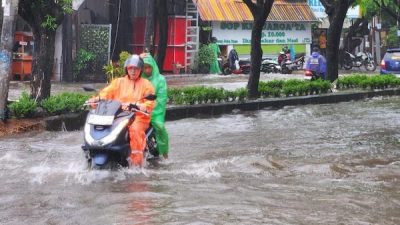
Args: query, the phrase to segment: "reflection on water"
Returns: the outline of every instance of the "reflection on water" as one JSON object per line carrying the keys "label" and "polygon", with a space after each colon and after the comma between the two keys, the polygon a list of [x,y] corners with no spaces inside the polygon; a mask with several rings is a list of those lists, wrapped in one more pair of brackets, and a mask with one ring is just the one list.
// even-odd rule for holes
{"label": "reflection on water", "polygon": [[82,132],[48,132],[24,135],[0,140],[0,224],[400,224],[400,129],[400,97],[391,97],[355,102],[325,105],[311,105],[253,112],[246,112],[206,119],[186,119],[167,123],[171,141],[170,160],[157,166],[140,169],[123,169],[119,171],[87,171],[83,154],[80,149]]}

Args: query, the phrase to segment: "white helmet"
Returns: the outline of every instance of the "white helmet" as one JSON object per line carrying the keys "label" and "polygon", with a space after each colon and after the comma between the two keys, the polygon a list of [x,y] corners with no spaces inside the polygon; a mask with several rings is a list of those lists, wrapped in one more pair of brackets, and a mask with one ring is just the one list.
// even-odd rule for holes
{"label": "white helmet", "polygon": [[140,68],[142,70],[143,70],[144,64],[143,59],[138,56],[140,55],[135,54],[133,55],[132,55],[126,60],[124,64],[124,68],[127,69],[127,67],[132,66]]}

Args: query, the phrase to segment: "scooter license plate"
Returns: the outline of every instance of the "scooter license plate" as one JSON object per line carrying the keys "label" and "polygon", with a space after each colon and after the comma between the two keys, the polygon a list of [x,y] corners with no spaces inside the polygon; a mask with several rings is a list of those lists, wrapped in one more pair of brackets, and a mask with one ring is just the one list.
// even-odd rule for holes
{"label": "scooter license plate", "polygon": [[95,125],[102,125],[106,126],[108,125],[112,125],[114,118],[114,116],[110,116],[94,115],[89,115],[87,122],[90,124]]}

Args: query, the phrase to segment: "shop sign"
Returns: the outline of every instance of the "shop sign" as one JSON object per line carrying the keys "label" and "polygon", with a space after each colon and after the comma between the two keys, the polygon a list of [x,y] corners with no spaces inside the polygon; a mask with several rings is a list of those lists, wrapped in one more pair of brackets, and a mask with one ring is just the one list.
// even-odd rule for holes
{"label": "shop sign", "polygon": [[[292,23],[266,23],[263,28],[261,42],[263,44],[304,44],[311,43],[311,23],[298,23],[294,22]],[[251,44],[251,37],[252,23],[243,23],[221,22],[213,22],[213,36],[217,38],[219,44],[223,44],[227,45],[232,44]]]}
{"label": "shop sign", "polygon": [[[327,16],[326,12],[325,14],[325,9],[320,0],[308,0],[308,4],[313,12],[317,18],[326,18]],[[360,16],[360,9],[358,5],[357,6],[349,8],[346,15],[348,19],[349,18],[359,18]]]}

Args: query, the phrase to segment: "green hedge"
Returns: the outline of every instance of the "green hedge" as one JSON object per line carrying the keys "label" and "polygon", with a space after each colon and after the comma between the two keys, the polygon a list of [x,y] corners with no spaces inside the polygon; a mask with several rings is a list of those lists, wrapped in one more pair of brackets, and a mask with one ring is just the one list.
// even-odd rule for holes
{"label": "green hedge", "polygon": [[[219,88],[199,86],[191,86],[193,87],[175,88],[171,88],[168,90],[169,96],[169,103],[177,105],[187,104],[191,105],[196,104],[223,102],[231,102],[235,101],[242,102],[246,100],[247,96],[247,88],[240,88],[234,91],[230,91]],[[330,82],[321,80],[311,81],[294,79],[286,81],[280,80],[275,80],[267,82],[259,82],[259,91],[262,98],[288,96],[297,96],[313,94],[326,93],[330,90],[331,86]]]}
{"label": "green hedge", "polygon": [[375,89],[381,89],[399,87],[400,85],[400,79],[398,78],[394,75],[388,74],[390,75],[376,75],[370,76],[363,74],[356,74],[352,75],[343,77],[340,77],[337,82],[337,88],[340,89],[357,88],[368,89],[366,88]]}
{"label": "green hedge", "polygon": [[26,92],[23,92],[21,96],[18,101],[11,103],[9,107],[13,116],[17,118],[33,117],[34,114],[37,109],[37,103],[32,99],[30,97]]}
{"label": "green hedge", "polygon": [[89,95],[85,94],[77,93],[63,93],[57,95],[51,96],[43,101],[41,105],[47,112],[54,115],[55,114],[61,114],[71,112],[78,112],[83,111],[83,105],[85,101],[89,98]]}
{"label": "green hedge", "polygon": [[[173,88],[168,89],[169,97],[168,95],[169,104],[179,105],[186,104],[192,105],[197,104],[225,102],[242,102],[246,100],[247,96],[247,88],[242,88],[232,91],[221,88],[198,86],[191,86],[193,87]],[[293,79],[289,80],[276,80],[265,82],[259,82],[260,98],[291,96],[299,96],[326,93],[330,91],[331,85],[330,81],[319,80],[311,81]],[[355,74],[350,76],[340,77],[337,82],[337,89],[354,88],[362,88],[381,89],[400,86],[400,79],[393,75],[382,75],[369,76],[362,74]],[[76,93],[64,93],[52,96],[42,102],[41,107],[50,115],[72,112],[79,112],[83,110],[83,104],[90,96],[86,94]],[[24,91],[19,101],[13,103],[9,106],[11,111],[12,115],[18,118],[29,117],[33,116],[38,106],[35,101],[31,99],[27,93]]]}

